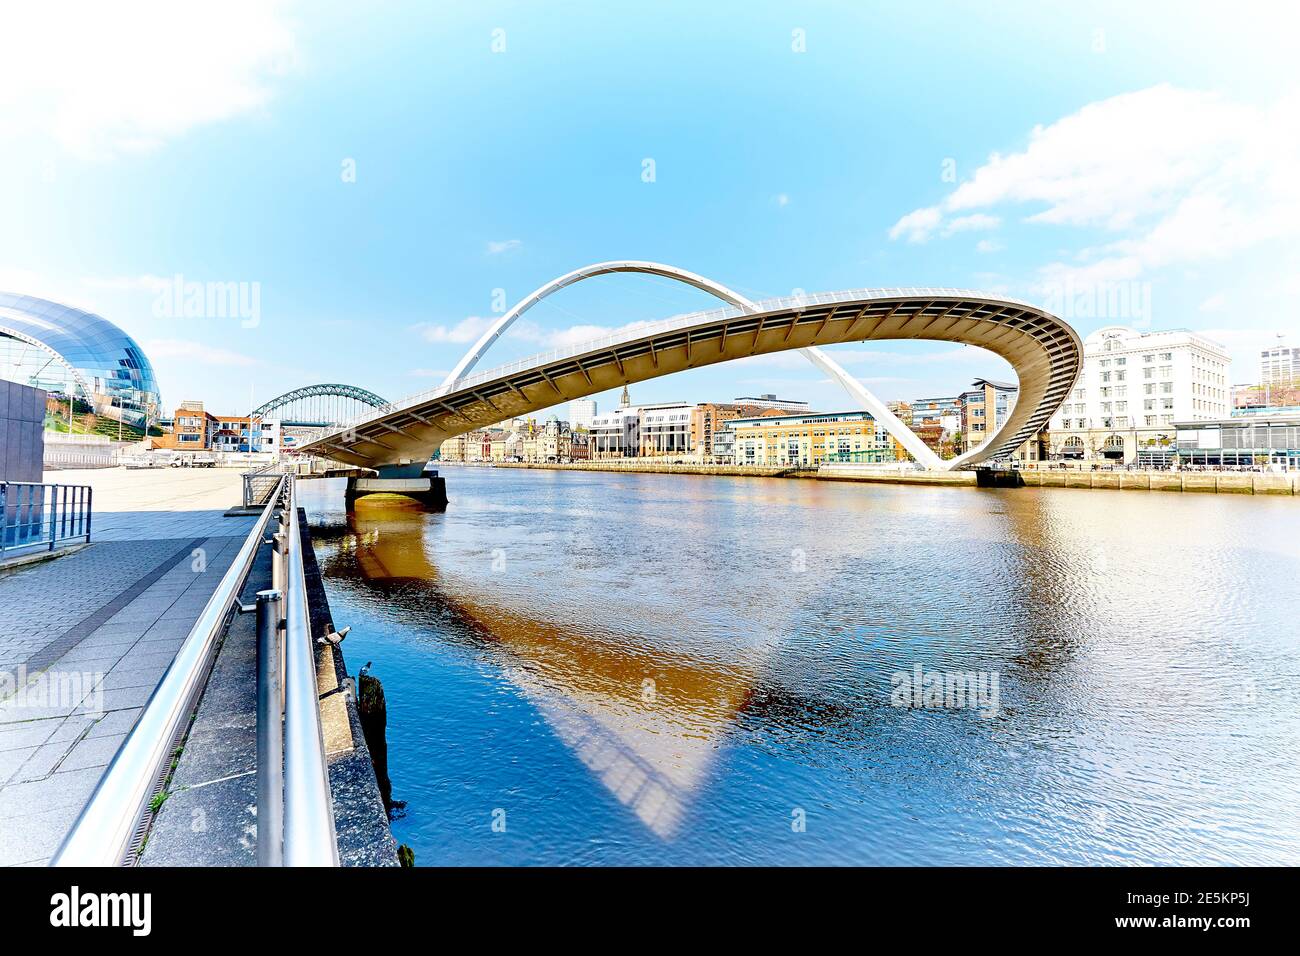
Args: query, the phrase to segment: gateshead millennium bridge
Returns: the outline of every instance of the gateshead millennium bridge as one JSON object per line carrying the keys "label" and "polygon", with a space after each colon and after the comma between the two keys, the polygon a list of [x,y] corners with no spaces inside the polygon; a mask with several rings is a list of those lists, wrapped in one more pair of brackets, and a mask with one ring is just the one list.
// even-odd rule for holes
{"label": "gateshead millennium bridge", "polygon": [[[1072,388],[1082,366],[1082,343],[1069,324],[1029,303],[983,292],[945,288],[855,289],[754,302],[706,278],[669,266],[650,262],[616,261],[588,266],[551,281],[527,296],[494,323],[439,387],[375,409],[303,446],[303,450],[396,477],[424,464],[444,439],[575,399],[680,371],[772,352],[798,350],[840,384],[927,469],[946,470],[969,467],[1008,455],[1041,429]],[[820,349],[824,344],[907,339],[956,342],[986,349],[1007,359],[1018,377],[1019,395],[1010,416],[983,444],[952,460],[942,461],[879,400]],[[529,308],[561,289],[594,276],[625,272],[668,277],[711,293],[727,303],[726,308],[683,315],[478,372],[471,371],[499,336]]]}

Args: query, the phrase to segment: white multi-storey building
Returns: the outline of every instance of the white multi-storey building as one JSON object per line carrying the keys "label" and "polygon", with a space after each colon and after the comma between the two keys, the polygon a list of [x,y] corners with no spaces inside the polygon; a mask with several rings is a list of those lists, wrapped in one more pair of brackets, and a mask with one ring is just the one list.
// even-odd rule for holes
{"label": "white multi-storey building", "polygon": [[1261,351],[1259,380],[1261,385],[1273,385],[1277,384],[1290,385],[1300,380],[1300,347],[1290,347],[1278,346]]}
{"label": "white multi-storey building", "polygon": [[690,420],[693,406],[680,402],[622,406],[609,413],[594,416],[590,427],[591,441],[591,458],[609,458],[685,454],[691,449]]}
{"label": "white multi-storey building", "polygon": [[808,402],[800,400],[785,400],[777,398],[776,394],[766,393],[756,397],[737,397],[732,403],[740,405],[752,405],[794,412],[810,412],[810,406]]}
{"label": "white multi-storey building", "polygon": [[569,424],[575,428],[580,427],[590,429],[598,411],[596,400],[590,399],[576,399],[569,402],[568,406]]}
{"label": "white multi-storey building", "polygon": [[639,431],[639,454],[643,456],[684,455],[691,450],[691,434],[690,423],[693,406],[685,403],[666,403],[641,407]]}
{"label": "white multi-storey building", "polygon": [[640,408],[633,406],[622,406],[609,413],[595,415],[590,426],[590,457],[594,459],[631,457],[636,455],[639,443]]}
{"label": "white multi-storey building", "polygon": [[1121,326],[1110,326],[1093,332],[1084,341],[1085,367],[1076,385],[1049,423],[1048,457],[1132,463],[1162,463],[1172,454],[1176,422],[1223,419],[1231,413],[1230,356],[1223,347],[1201,335],[1184,330],[1144,332]]}

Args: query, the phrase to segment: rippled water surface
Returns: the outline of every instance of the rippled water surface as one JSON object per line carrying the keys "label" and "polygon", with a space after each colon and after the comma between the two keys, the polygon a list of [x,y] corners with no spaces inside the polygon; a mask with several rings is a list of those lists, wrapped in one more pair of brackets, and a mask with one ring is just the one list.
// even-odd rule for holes
{"label": "rippled water surface", "polygon": [[[375,498],[344,516],[340,482],[304,482],[336,624],[354,626],[344,646],[353,672],[370,660],[387,693],[393,796],[408,802],[393,831],[426,864],[663,864],[1300,863],[1300,502],[1281,498],[1051,489],[988,490],[866,486],[812,481],[445,468],[451,505],[445,515]],[[974,675],[984,693],[964,707],[895,707],[917,667],[926,675]]]}

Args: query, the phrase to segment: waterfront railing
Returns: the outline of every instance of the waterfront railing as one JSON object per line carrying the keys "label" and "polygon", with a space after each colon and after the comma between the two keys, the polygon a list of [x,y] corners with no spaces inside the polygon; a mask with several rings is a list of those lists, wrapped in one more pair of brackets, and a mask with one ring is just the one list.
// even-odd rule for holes
{"label": "waterfront railing", "polygon": [[[218,643],[233,610],[258,612],[258,865],[338,865],[337,846],[322,734],[299,521],[292,477],[282,475],[245,541],[146,704],[136,724],[109,765],[51,863],[56,866],[116,866],[136,863],[156,800],[167,785],[174,757],[206,684]],[[265,543],[272,546],[272,588],[259,593],[257,605],[244,607],[238,600],[258,551]]]}
{"label": "waterfront railing", "polygon": [[80,540],[89,543],[92,523],[92,489],[85,485],[2,481],[0,485],[0,559],[8,553],[20,553],[41,550],[53,551],[58,545]]}
{"label": "waterfront railing", "polygon": [[283,472],[278,463],[272,462],[252,471],[241,474],[243,508],[263,506],[271,500],[280,487],[280,479]]}

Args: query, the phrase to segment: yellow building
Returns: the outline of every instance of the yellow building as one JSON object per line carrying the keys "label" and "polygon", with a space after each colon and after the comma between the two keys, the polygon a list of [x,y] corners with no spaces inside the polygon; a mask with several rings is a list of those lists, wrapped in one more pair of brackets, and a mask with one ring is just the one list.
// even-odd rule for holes
{"label": "yellow building", "polygon": [[815,467],[825,462],[888,462],[896,460],[895,444],[887,431],[865,411],[833,413],[808,413],[737,419],[727,423],[735,434],[734,461],[738,464]]}
{"label": "yellow building", "polygon": [[[480,449],[481,443],[481,434],[472,432],[446,439],[439,446],[438,457],[441,461],[450,462],[464,462],[472,459]],[[473,447],[470,443],[471,439],[476,443]]]}

